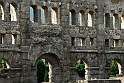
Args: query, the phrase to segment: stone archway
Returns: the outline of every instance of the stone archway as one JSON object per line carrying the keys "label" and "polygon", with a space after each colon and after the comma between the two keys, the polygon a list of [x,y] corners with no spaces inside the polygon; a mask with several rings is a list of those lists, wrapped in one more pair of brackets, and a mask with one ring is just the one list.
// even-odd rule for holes
{"label": "stone archway", "polygon": [[49,71],[49,82],[60,83],[61,79],[60,81],[61,77],[59,76],[61,76],[61,72],[60,63],[58,56],[52,53],[47,53],[43,54],[39,57],[37,59],[35,65],[36,70],[38,69],[36,68],[39,61],[39,60],[43,59],[47,60],[50,64]]}
{"label": "stone archway", "polygon": [[[112,73],[111,68],[114,67],[114,69],[117,69],[113,71],[116,73],[115,77],[121,76],[123,74],[122,69],[122,65],[120,60],[118,59],[113,59],[111,62],[110,66],[110,70]],[[118,72],[115,72],[116,71]],[[111,76],[111,73],[110,74]]]}
{"label": "stone archway", "polygon": [[[76,66],[77,66],[77,63],[79,63],[82,64],[80,66],[84,64],[84,70],[86,71],[84,73],[85,74],[84,77],[81,77],[77,71],[77,74],[78,74],[77,76],[78,76],[78,77],[80,80],[85,80],[88,79],[88,73],[89,71],[88,71],[88,62],[84,58],[82,58],[77,61]],[[77,69],[77,67],[76,68]],[[83,64],[82,63],[83,63]]]}
{"label": "stone archway", "polygon": [[[72,82],[71,80],[72,83],[76,82],[77,83],[81,83],[85,81],[86,80],[90,79],[90,68],[89,70],[90,67],[89,62],[86,55],[88,54],[85,53],[81,54],[77,53],[79,54],[75,53],[72,53],[71,56],[71,62],[70,67],[70,71],[73,71],[71,72],[70,73],[70,78],[73,78]],[[85,65],[83,68],[85,70],[84,73],[85,77],[84,75],[83,77],[78,74],[77,67],[76,67],[78,62],[79,64],[81,60]],[[79,65],[82,66],[82,65],[83,64]],[[83,74],[82,72],[81,74]],[[80,70],[80,69],[79,68],[79,70]],[[82,69],[81,68],[81,70],[82,70]]]}

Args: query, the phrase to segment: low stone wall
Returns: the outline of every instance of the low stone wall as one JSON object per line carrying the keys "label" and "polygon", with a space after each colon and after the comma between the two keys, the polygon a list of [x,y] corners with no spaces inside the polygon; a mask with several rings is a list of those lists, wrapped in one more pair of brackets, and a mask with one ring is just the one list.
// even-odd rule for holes
{"label": "low stone wall", "polygon": [[53,82],[40,82],[43,83],[55,83]]}
{"label": "low stone wall", "polygon": [[97,79],[95,80],[87,80],[87,83],[121,83],[121,80],[115,80],[103,79]]}

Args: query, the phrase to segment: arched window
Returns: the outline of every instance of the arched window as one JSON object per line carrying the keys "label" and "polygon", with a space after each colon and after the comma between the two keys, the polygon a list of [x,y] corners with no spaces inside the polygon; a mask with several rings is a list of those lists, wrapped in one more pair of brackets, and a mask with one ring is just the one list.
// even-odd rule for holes
{"label": "arched window", "polygon": [[118,28],[118,16],[119,15],[115,14],[113,16],[113,28]]}
{"label": "arched window", "polygon": [[57,8],[52,8],[51,16],[52,14],[51,18],[52,16],[52,24],[57,24],[58,20],[58,12]]}
{"label": "arched window", "polygon": [[121,20],[121,29],[124,29],[124,15],[122,15]]}
{"label": "arched window", "polygon": [[107,12],[104,17],[104,27],[110,27],[110,16]]}
{"label": "arched window", "polygon": [[13,4],[10,4],[9,8],[10,6],[10,21],[17,21],[17,18],[16,9]]}
{"label": "arched window", "polygon": [[75,10],[70,10],[69,17],[69,24],[71,25],[75,25],[76,23],[76,14]]}
{"label": "arched window", "polygon": [[41,10],[41,23],[43,24],[47,23],[48,10],[48,8],[46,7],[42,7]]}
{"label": "arched window", "polygon": [[33,22],[37,22],[38,21],[37,18],[38,20],[37,16],[38,18],[37,13],[37,7],[33,5],[30,7],[30,21]]}
{"label": "arched window", "polygon": [[93,23],[93,12],[90,11],[88,14],[88,26],[91,27],[92,27]]}
{"label": "arched window", "polygon": [[82,26],[86,23],[84,23],[84,18],[85,16],[84,11],[80,11],[78,15],[78,23],[81,27]]}
{"label": "arched window", "polygon": [[12,35],[12,44],[16,44],[17,39],[17,35],[13,34]]}
{"label": "arched window", "polygon": [[33,22],[34,22],[34,11],[32,7],[30,7],[30,21]]}
{"label": "arched window", "polygon": [[0,20],[4,20],[4,10],[1,4],[0,5]]}

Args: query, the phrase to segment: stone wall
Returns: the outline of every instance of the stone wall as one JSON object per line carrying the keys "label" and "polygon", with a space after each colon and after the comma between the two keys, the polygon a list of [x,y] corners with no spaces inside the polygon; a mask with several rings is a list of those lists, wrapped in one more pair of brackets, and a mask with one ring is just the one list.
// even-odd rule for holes
{"label": "stone wall", "polygon": [[89,80],[86,82],[91,83],[121,83],[121,81],[119,80],[104,80],[100,79],[102,80],[98,79],[100,80]]}
{"label": "stone wall", "polygon": [[[1,41],[0,48],[0,58],[5,60],[9,67],[4,69],[0,69],[0,83],[37,83],[37,75],[36,77],[37,69],[37,64],[40,59],[44,59],[48,61],[51,65],[50,82],[59,83],[81,83],[78,81],[82,81],[88,83],[122,83],[118,80],[109,80],[110,74],[110,64],[112,60],[116,60],[119,65],[119,74],[123,79],[124,71],[124,56],[123,52],[124,48],[124,26],[123,28],[124,22],[124,1],[120,0],[60,0],[5,0],[0,0],[0,7],[4,10],[2,15],[2,19],[0,22],[0,43]],[[86,65],[85,70],[86,70],[85,77],[81,78],[77,73],[76,68],[76,64],[78,60],[82,60]],[[31,16],[30,14],[31,10],[30,11],[31,6],[33,10],[33,20],[30,20]],[[11,10],[10,5],[14,13],[10,13]],[[43,18],[47,21],[42,22]],[[10,19],[11,15],[14,19]],[[41,7],[42,8],[44,12],[41,11]],[[90,27],[88,24],[90,20]],[[90,80],[92,79],[98,79],[96,80]]]}

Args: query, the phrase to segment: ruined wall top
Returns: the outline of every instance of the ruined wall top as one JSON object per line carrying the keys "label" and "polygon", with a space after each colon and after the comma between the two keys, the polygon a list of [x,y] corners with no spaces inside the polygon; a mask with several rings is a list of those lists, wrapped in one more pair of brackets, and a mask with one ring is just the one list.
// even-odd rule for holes
{"label": "ruined wall top", "polygon": [[110,5],[113,4],[111,5],[120,4],[124,4],[124,0],[0,0],[0,3],[6,2],[10,3],[14,3],[19,4],[21,2],[26,2],[26,5],[29,1],[29,4],[34,3],[47,2],[56,2],[67,3],[72,4],[77,3],[81,4],[79,3],[83,4],[88,3],[102,3]]}

